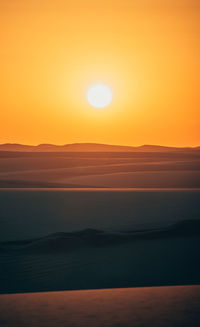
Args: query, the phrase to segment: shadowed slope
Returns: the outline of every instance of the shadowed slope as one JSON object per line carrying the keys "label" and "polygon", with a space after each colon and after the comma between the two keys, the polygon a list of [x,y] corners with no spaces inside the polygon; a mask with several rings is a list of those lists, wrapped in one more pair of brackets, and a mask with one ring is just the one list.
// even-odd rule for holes
{"label": "shadowed slope", "polygon": [[33,240],[10,242],[1,243],[0,259],[1,263],[0,284],[0,292],[5,293],[39,291],[69,290],[126,287],[141,286],[200,284],[200,266],[199,262],[200,250],[200,220],[197,221],[186,221],[171,225],[165,228],[157,230],[142,230],[135,232],[109,232],[92,229],[86,229],[78,232],[68,233],[58,233]]}
{"label": "shadowed slope", "polygon": [[97,247],[121,244],[128,242],[132,242],[140,240],[157,239],[177,237],[200,236],[200,220],[189,220],[187,221],[182,221],[168,226],[164,228],[156,229],[150,229],[133,231],[123,232],[113,232],[97,230],[88,228],[84,230],[68,233],[63,232],[57,233],[41,238],[30,240],[23,240],[12,242],[0,242],[0,251],[24,251],[32,253],[37,252],[41,253],[64,252],[69,251],[86,246],[89,247],[97,246]]}

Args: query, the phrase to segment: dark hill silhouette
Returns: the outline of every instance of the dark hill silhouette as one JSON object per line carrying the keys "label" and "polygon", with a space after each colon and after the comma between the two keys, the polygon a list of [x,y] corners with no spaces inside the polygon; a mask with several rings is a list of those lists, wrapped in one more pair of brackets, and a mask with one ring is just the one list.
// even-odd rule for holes
{"label": "dark hill silhouette", "polygon": [[7,143],[5,144],[0,144],[0,151],[8,151],[31,152],[175,152],[180,151],[178,152],[193,151],[199,151],[200,147],[173,147],[154,145],[130,146],[110,145],[106,144],[90,143],[77,143],[61,145],[47,144],[40,144],[35,146],[31,145],[26,145],[11,143]]}
{"label": "dark hill silhouette", "polygon": [[88,228],[83,230],[72,232],[59,232],[35,239],[4,242],[0,242],[0,251],[23,251],[34,252],[39,251],[39,253],[48,252],[48,253],[57,252],[68,252],[74,249],[81,248],[84,246],[110,246],[127,242],[132,242],[146,240],[183,237],[198,236],[200,235],[200,219],[194,219],[192,220],[186,220],[170,224],[162,228],[154,229],[135,230],[126,232],[112,232]]}

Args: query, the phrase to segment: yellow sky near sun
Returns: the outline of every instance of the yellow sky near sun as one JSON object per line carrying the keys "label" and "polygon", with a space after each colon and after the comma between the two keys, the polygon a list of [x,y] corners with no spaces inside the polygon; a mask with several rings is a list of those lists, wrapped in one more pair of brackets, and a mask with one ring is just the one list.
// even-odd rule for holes
{"label": "yellow sky near sun", "polygon": [[[154,144],[182,146],[195,146],[200,144],[199,108],[200,102],[199,84],[200,68],[199,64],[200,46],[199,38],[200,24],[200,6],[198,0],[77,0],[0,0],[0,143],[11,142],[31,144],[50,143],[60,144],[78,142],[93,142],[129,145]],[[113,103],[100,111],[87,104],[86,91],[91,85],[100,82],[108,84],[113,92]]]}

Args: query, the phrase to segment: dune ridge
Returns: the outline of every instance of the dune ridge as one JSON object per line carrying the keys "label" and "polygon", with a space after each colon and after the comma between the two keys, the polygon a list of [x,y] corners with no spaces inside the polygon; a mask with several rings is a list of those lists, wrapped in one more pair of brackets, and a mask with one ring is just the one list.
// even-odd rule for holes
{"label": "dune ridge", "polygon": [[162,151],[166,152],[175,151],[181,151],[200,150],[200,146],[194,147],[175,147],[155,145],[151,145],[131,146],[115,145],[96,143],[76,143],[60,145],[50,144],[28,145],[19,144],[15,143],[6,143],[4,144],[0,144],[0,151],[20,151],[24,152],[25,151],[30,152],[34,151],[39,152],[51,152],[68,151],[83,152],[81,151],[104,152],[106,151],[111,152],[130,152],[134,151],[149,152],[158,152]]}
{"label": "dune ridge", "polygon": [[166,152],[161,151],[153,152],[148,151],[116,152],[112,151],[96,152],[88,151],[90,152],[44,152],[25,152],[0,151],[0,188],[13,187],[13,188],[34,187],[42,188],[49,187],[56,187],[60,188],[73,187],[95,187],[112,187],[155,188],[200,188],[200,151],[191,150],[187,151],[176,151]]}
{"label": "dune ridge", "polygon": [[44,252],[61,252],[70,251],[84,246],[97,247],[121,244],[126,242],[130,242],[140,240],[157,239],[177,237],[198,236],[200,235],[200,220],[195,219],[193,220],[187,220],[174,223],[161,228],[138,230],[119,232],[106,231],[89,228],[83,230],[72,232],[62,232],[51,234],[50,235],[34,239],[5,242],[0,242],[0,251],[26,251],[43,253]]}

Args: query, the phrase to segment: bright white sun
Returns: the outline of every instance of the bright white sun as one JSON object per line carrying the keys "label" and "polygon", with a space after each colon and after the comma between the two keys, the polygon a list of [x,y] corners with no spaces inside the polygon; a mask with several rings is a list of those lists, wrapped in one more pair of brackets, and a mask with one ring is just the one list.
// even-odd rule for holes
{"label": "bright white sun", "polygon": [[90,105],[96,108],[102,108],[107,106],[111,103],[112,99],[112,92],[110,88],[107,85],[103,84],[96,84],[89,88],[89,89],[86,96],[87,96],[87,99]]}

